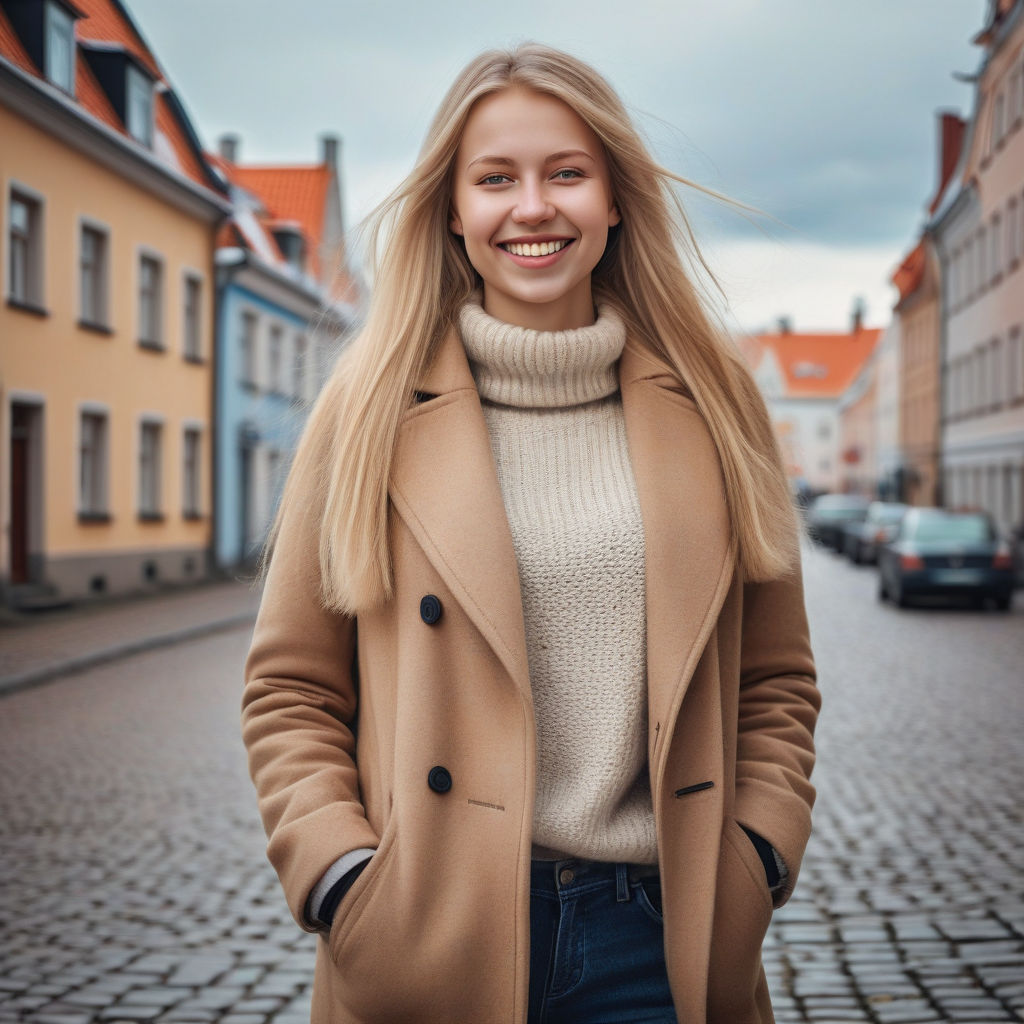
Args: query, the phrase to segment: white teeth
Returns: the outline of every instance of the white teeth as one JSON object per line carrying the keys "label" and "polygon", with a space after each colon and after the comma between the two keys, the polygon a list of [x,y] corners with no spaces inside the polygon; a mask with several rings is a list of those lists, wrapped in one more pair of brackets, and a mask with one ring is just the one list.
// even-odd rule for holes
{"label": "white teeth", "polygon": [[537,257],[549,255],[559,251],[567,245],[569,240],[560,240],[552,242],[530,243],[507,243],[502,246],[513,255]]}

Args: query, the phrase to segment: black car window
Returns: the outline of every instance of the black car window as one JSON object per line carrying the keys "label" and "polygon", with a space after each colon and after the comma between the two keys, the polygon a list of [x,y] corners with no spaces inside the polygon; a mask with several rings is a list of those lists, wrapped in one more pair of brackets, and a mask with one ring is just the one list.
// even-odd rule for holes
{"label": "black car window", "polygon": [[912,536],[914,540],[925,542],[986,543],[993,539],[992,527],[986,518],[978,516],[929,516],[918,518]]}

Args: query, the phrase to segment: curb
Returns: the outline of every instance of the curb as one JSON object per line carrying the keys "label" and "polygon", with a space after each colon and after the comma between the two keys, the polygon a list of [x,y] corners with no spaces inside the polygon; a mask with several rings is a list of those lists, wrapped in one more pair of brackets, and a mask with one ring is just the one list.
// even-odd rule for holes
{"label": "curb", "polygon": [[0,699],[11,694],[104,664],[134,655],[207,635],[231,630],[240,626],[254,624],[257,614],[253,611],[240,614],[214,622],[201,624],[104,648],[56,663],[6,676],[0,678]]}

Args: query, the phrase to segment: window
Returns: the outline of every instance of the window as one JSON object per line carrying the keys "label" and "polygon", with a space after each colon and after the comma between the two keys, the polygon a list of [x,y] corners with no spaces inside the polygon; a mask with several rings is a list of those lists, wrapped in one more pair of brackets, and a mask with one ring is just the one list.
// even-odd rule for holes
{"label": "window", "polygon": [[183,352],[186,359],[192,361],[200,361],[202,355],[201,342],[202,308],[201,304],[202,282],[199,277],[192,275],[186,275],[184,279],[183,342]]}
{"label": "window", "polygon": [[80,419],[79,457],[79,516],[85,518],[107,518],[107,488],[108,432],[106,413],[96,411],[82,411]]}
{"label": "window", "polygon": [[257,319],[256,315],[250,312],[243,312],[241,317],[240,354],[240,382],[246,387],[254,390],[257,386],[256,365],[256,341]]}
{"label": "window", "polygon": [[296,335],[293,351],[293,382],[295,398],[301,401],[305,399],[305,367],[306,339],[301,335]]}
{"label": "window", "polygon": [[283,332],[281,327],[275,324],[270,327],[268,351],[269,363],[269,389],[273,392],[279,394],[284,393],[283,374]]}
{"label": "window", "polygon": [[989,348],[989,364],[990,380],[988,384],[989,401],[987,406],[992,410],[999,408],[1003,403],[1004,386],[1003,347],[1000,339],[992,339]]}
{"label": "window", "polygon": [[140,257],[139,270],[139,340],[142,345],[155,348],[162,348],[162,266],[159,260],[151,256],[144,255]]}
{"label": "window", "polygon": [[990,271],[993,282],[1001,276],[1002,268],[1002,249],[1001,220],[998,214],[992,217],[990,228],[990,242],[991,246]]}
{"label": "window", "polygon": [[160,486],[161,470],[161,441],[162,427],[160,423],[155,421],[145,421],[141,424],[140,437],[139,474],[139,516],[144,519],[161,519],[161,490]]}
{"label": "window", "polygon": [[68,93],[74,93],[74,20],[68,12],[53,2],[46,4],[45,25],[45,75],[49,81]]}
{"label": "window", "polygon": [[831,426],[828,420],[823,420],[818,422],[817,431],[817,437],[821,440],[827,440],[831,435]]}
{"label": "window", "polygon": [[81,322],[88,325],[105,327],[107,323],[107,290],[108,272],[107,268],[108,254],[107,236],[105,232],[92,226],[83,225],[81,229],[80,246],[80,280]]}
{"label": "window", "polygon": [[37,308],[42,304],[42,207],[40,201],[20,191],[12,190],[10,194],[9,210],[8,265],[8,297],[14,303]]}
{"label": "window", "polygon": [[1018,218],[1018,204],[1015,197],[1009,201],[1007,215],[1007,259],[1008,269],[1012,269],[1018,263],[1020,256],[1020,224]]}
{"label": "window", "polygon": [[993,118],[993,142],[997,147],[1002,141],[1006,131],[1005,124],[1005,97],[1001,92],[995,99]]}
{"label": "window", "polygon": [[153,125],[153,83],[149,78],[133,65],[128,65],[126,83],[126,128],[135,139],[148,147],[152,147]]}
{"label": "window", "polygon": [[201,444],[201,429],[194,427],[185,427],[183,439],[183,513],[186,519],[200,518]]}
{"label": "window", "polygon": [[988,283],[988,261],[987,232],[986,228],[983,224],[978,231],[976,240],[977,270],[977,287],[979,292],[984,290]]}
{"label": "window", "polygon": [[1018,326],[1011,333],[1009,341],[1008,364],[1009,394],[1011,401],[1019,401],[1024,399],[1024,344],[1022,340],[1021,331]]}

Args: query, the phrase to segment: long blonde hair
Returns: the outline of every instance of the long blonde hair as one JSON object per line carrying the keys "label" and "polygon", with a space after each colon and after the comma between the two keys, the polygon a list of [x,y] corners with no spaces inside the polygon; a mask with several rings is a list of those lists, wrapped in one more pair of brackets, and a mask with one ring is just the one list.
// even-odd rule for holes
{"label": "long blonde hair", "polygon": [[599,137],[606,150],[614,198],[622,218],[591,278],[595,300],[612,302],[626,320],[628,334],[666,361],[691,393],[717,445],[741,569],[748,580],[766,580],[785,574],[796,562],[796,533],[792,503],[768,415],[750,373],[722,331],[715,326],[682,263],[681,252],[704,263],[673,185],[678,183],[708,191],[656,164],[612,87],[588,65],[558,50],[531,42],[510,51],[485,51],[457,77],[434,118],[414,170],[371,215],[370,256],[375,268],[373,293],[365,325],[345,350],[314,407],[290,472],[267,550],[290,506],[312,506],[319,518],[319,555],[325,605],[350,615],[388,600],[393,588],[387,524],[389,475],[400,419],[413,400],[414,389],[441,339],[480,280],[449,224],[454,163],[465,124],[476,101],[497,90],[520,86],[564,100]]}

